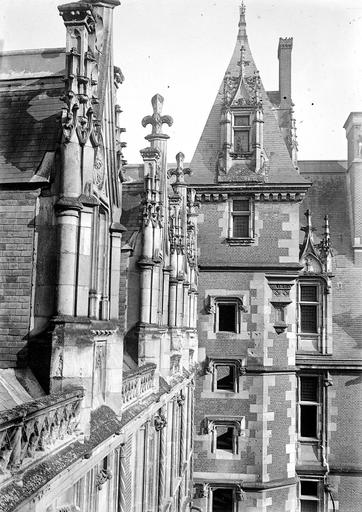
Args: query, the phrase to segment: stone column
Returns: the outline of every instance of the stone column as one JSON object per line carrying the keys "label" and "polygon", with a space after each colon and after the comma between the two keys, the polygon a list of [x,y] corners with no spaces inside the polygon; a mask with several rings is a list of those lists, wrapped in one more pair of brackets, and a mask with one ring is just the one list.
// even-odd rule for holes
{"label": "stone column", "polygon": [[120,448],[120,456],[119,479],[119,486],[118,493],[119,499],[118,512],[127,512],[126,507],[125,493],[126,491],[126,473],[125,456],[126,446],[124,443]]}
{"label": "stone column", "polygon": [[167,444],[167,429],[165,428],[167,424],[166,415],[166,408],[167,407],[163,406],[155,418],[155,428],[159,433],[160,442],[159,447],[159,470],[158,493],[158,512],[163,512],[163,505],[165,497],[166,483]]}
{"label": "stone column", "polygon": [[78,200],[73,200],[70,198],[61,198],[56,205],[56,209],[58,232],[59,255],[58,264],[57,293],[57,315],[75,316],[76,280],[77,254],[78,250],[78,232],[79,212],[82,207]]}
{"label": "stone column", "polygon": [[176,325],[176,294],[178,281],[175,277],[171,276],[169,280],[170,289],[169,290],[169,326],[171,327],[175,327]]}
{"label": "stone column", "polygon": [[169,295],[170,277],[171,267],[164,267],[163,270],[163,291],[162,298],[163,296],[162,313],[162,324],[164,325],[168,325],[169,321]]}
{"label": "stone column", "polygon": [[142,259],[138,263],[141,268],[141,277],[140,290],[141,294],[140,307],[140,321],[143,323],[150,323],[151,319],[150,310],[151,312],[151,293],[152,275],[152,271],[154,264],[151,260],[146,259]]}

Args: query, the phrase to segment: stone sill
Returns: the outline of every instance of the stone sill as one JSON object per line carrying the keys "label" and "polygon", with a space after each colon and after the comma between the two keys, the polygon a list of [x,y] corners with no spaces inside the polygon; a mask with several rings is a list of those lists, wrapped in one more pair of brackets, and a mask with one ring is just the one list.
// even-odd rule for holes
{"label": "stone sill", "polygon": [[255,244],[255,238],[247,237],[249,238],[227,238],[226,240],[229,245],[236,246],[248,246],[253,244],[254,242]]}

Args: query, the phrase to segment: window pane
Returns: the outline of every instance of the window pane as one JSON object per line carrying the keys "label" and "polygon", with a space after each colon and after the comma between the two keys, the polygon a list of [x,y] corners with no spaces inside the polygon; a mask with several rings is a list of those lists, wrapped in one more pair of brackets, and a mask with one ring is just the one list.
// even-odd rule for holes
{"label": "window pane", "polygon": [[300,483],[301,487],[300,494],[303,496],[311,496],[318,497],[318,482],[314,481],[302,480]]}
{"label": "window pane", "polygon": [[301,301],[316,302],[317,302],[317,287],[315,286],[303,286],[305,285],[301,286]]}
{"label": "window pane", "polygon": [[245,212],[249,212],[249,200],[247,199],[243,200],[233,200],[233,211],[235,212],[240,211]]}
{"label": "window pane", "polygon": [[233,493],[232,489],[215,489],[213,492],[213,503],[212,512],[233,512]]}
{"label": "window pane", "polygon": [[302,500],[300,501],[301,505],[301,512],[318,512],[318,508],[319,506],[317,501],[312,501]]}
{"label": "window pane", "polygon": [[216,365],[217,379],[217,389],[222,390],[234,390],[235,371],[235,367],[232,365],[226,366],[228,365]]}
{"label": "window pane", "polygon": [[236,332],[236,304],[218,304],[219,323],[218,328],[219,331],[223,331]]}
{"label": "window pane", "polygon": [[317,305],[300,305],[301,319],[301,332],[306,333],[317,333]]}
{"label": "window pane", "polygon": [[317,406],[311,405],[300,405],[300,435],[303,437],[310,437],[314,438],[318,437],[317,434]]}
{"label": "window pane", "polygon": [[235,216],[234,214],[233,219],[233,237],[240,238],[244,238],[249,237],[249,216]]}
{"label": "window pane", "polygon": [[301,389],[300,398],[301,396],[301,401],[307,401],[318,402],[318,378],[316,377],[301,377],[300,381]]}
{"label": "window pane", "polygon": [[241,116],[234,116],[234,126],[248,126],[249,124],[249,116],[243,116],[239,115]]}
{"label": "window pane", "polygon": [[249,152],[249,131],[245,130],[234,130],[234,151],[237,153]]}
{"label": "window pane", "polygon": [[217,426],[217,449],[233,452],[233,427],[221,426]]}

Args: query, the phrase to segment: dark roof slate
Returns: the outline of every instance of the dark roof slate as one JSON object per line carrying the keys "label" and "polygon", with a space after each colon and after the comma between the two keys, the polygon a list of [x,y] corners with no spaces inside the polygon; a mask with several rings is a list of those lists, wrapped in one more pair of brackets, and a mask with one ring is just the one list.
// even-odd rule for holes
{"label": "dark roof slate", "polygon": [[60,135],[60,120],[61,108],[65,105],[59,100],[65,87],[62,77],[52,77],[4,81],[0,83],[0,183],[29,182],[40,167],[46,152],[54,152]]}
{"label": "dark roof slate", "polygon": [[[306,181],[301,177],[293,165],[278,124],[276,113],[267,93],[262,84],[261,91],[264,115],[264,146],[270,162],[269,183],[299,184],[305,185]],[[194,184],[210,184],[216,182],[216,173],[217,157],[221,148],[220,133],[220,118],[223,100],[223,92],[224,82],[222,81],[191,162],[191,168],[193,172],[190,182]],[[245,70],[246,75],[252,76],[257,70],[246,36],[238,36],[234,51],[227,69],[231,76],[238,76],[240,72],[239,62],[241,44],[245,50],[245,60],[247,64]],[[272,97],[275,101],[275,95],[272,91]]]}
{"label": "dark roof slate", "polygon": [[333,257],[332,299],[333,305],[333,358],[352,360],[362,359],[362,315],[361,311],[362,297],[362,275],[361,268],[354,265],[353,256],[349,205],[350,205],[346,171],[347,165],[345,161],[299,161],[298,165],[302,175],[313,183],[300,209],[301,215],[301,225],[305,225],[304,211],[308,208],[312,211],[312,225],[316,228],[315,237],[317,241],[322,235],[325,215],[328,214],[329,218]]}

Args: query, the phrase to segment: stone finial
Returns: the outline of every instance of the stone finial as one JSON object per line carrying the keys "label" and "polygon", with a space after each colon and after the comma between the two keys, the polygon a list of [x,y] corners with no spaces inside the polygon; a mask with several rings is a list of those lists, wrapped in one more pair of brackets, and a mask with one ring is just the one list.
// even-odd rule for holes
{"label": "stone finial", "polygon": [[239,40],[244,38],[245,39],[247,38],[246,29],[246,21],[245,16],[246,8],[244,2],[243,0],[240,6],[240,15],[238,27],[239,27],[238,38]]}
{"label": "stone finial", "polygon": [[308,208],[304,214],[307,220],[307,225],[302,227],[301,230],[305,232],[307,238],[308,234],[310,238],[313,239],[313,233],[315,230],[316,229],[312,227],[312,223],[311,212]]}
{"label": "stone finial", "polygon": [[152,97],[151,101],[153,109],[153,114],[146,116],[142,119],[142,126],[145,127],[150,123],[152,127],[152,135],[163,135],[162,130],[162,125],[167,124],[168,126],[172,126],[173,120],[171,116],[167,115],[161,116],[164,99],[160,94],[156,94],[156,95]]}
{"label": "stone finial", "polygon": [[176,178],[175,184],[183,184],[185,183],[184,176],[187,175],[191,176],[192,172],[190,168],[184,168],[184,163],[185,155],[181,152],[180,152],[176,155],[176,159],[177,167],[174,169],[170,169],[168,172],[168,177],[170,177],[174,175]]}

